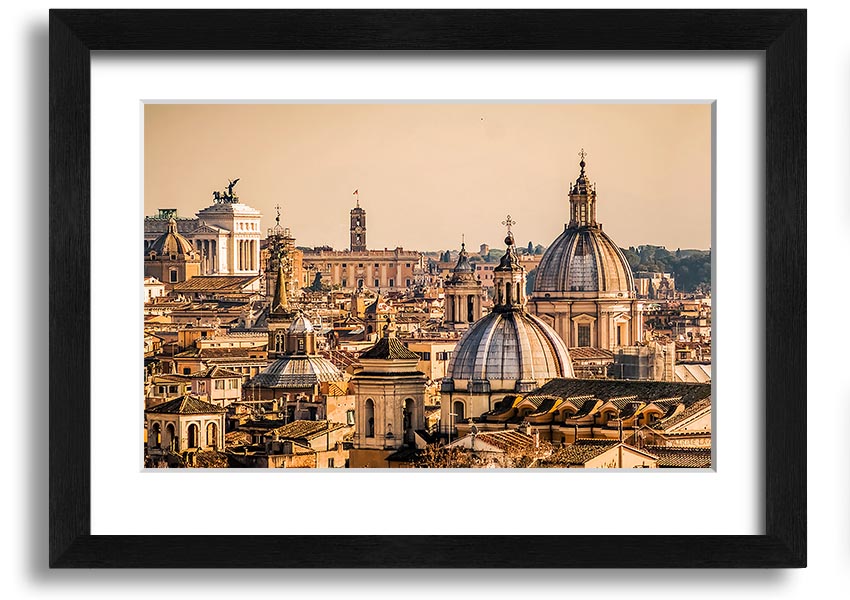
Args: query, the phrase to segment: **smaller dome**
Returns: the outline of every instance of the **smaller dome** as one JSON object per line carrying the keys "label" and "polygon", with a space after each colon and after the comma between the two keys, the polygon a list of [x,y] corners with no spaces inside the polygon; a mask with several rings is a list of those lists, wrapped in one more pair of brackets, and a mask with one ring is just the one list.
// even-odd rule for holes
{"label": "smaller dome", "polygon": [[251,388],[292,388],[309,387],[322,382],[339,382],[344,380],[344,376],[336,366],[329,360],[320,356],[288,355],[280,358],[271,363],[267,368],[249,381],[245,386]]}
{"label": "smaller dome", "polygon": [[570,355],[564,343],[554,330],[537,317],[521,311],[493,312],[476,322],[463,336],[453,351],[447,375],[448,379],[478,381],[496,380],[520,382],[535,381],[538,385],[553,378],[574,376]]}
{"label": "smaller dome", "polygon": [[288,329],[288,334],[298,334],[314,332],[314,328],[310,320],[306,318],[303,314],[299,314],[297,318],[293,320]]}
{"label": "smaller dome", "polygon": [[191,243],[177,231],[177,221],[173,217],[169,219],[167,231],[154,241],[148,250],[149,254],[152,252],[159,256],[169,256],[173,255],[184,256],[194,256],[194,250]]}

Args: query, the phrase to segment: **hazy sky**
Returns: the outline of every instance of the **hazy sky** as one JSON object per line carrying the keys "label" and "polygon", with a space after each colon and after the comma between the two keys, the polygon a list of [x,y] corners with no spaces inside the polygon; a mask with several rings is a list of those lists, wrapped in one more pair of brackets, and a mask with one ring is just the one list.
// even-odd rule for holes
{"label": "hazy sky", "polygon": [[483,242],[503,247],[504,228],[500,223],[509,212],[517,223],[513,228],[518,244],[541,243],[548,246],[568,222],[568,188],[578,175],[579,149],[587,151],[587,172],[598,191],[597,219],[618,245],[658,244],[672,248],[709,248],[711,236],[711,110],[708,104],[586,104],[253,104],[231,105],[149,104],[145,106],[144,190],[145,215],[154,214],[158,208],[177,208],[180,216],[191,216],[212,203],[212,191],[225,189],[228,179],[241,178],[234,191],[242,202],[263,212],[263,229],[274,225],[274,204],[281,204],[283,225],[290,227],[298,245],[330,245],[342,250],[348,246],[349,211],[354,205],[353,191],[359,188],[361,205],[367,212],[367,244],[371,248],[397,247],[419,250],[457,248],[463,233],[472,248]]}

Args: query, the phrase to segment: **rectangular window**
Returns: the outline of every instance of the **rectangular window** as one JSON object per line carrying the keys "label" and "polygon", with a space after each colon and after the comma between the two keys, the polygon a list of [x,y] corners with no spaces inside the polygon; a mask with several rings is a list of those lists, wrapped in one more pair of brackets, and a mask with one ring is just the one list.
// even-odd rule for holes
{"label": "rectangular window", "polygon": [[410,287],[411,283],[411,280],[410,279],[406,279],[406,286],[409,287]]}
{"label": "rectangular window", "polygon": [[347,287],[347,281],[346,279],[342,279],[342,284],[341,282],[342,287]]}
{"label": "rectangular window", "polygon": [[354,425],[355,423],[355,411],[353,410],[347,410],[346,412],[346,416],[347,424],[350,425]]}
{"label": "rectangular window", "polygon": [[379,279],[375,279],[374,282],[374,287],[379,287],[380,283]]}
{"label": "rectangular window", "polygon": [[328,468],[334,468],[334,458],[329,458],[328,461]]}
{"label": "rectangular window", "polygon": [[358,266],[358,268],[362,268],[364,266],[363,263],[359,263]]}
{"label": "rectangular window", "polygon": [[394,280],[395,279],[391,279],[393,278],[389,279],[389,287],[395,287]]}
{"label": "rectangular window", "polygon": [[169,274],[170,279],[170,283],[176,283],[178,280],[178,275],[177,270],[171,270]]}
{"label": "rectangular window", "polygon": [[216,380],[214,386],[216,390],[224,390],[225,388],[225,384],[224,380]]}
{"label": "rectangular window", "polygon": [[590,324],[587,325],[578,325],[578,347],[590,347]]}
{"label": "rectangular window", "polygon": [[379,268],[379,264],[377,263],[375,263],[374,268],[377,269]]}
{"label": "rectangular window", "polygon": [[347,263],[342,263],[342,265],[340,265],[344,268],[347,267]]}
{"label": "rectangular window", "polygon": [[169,393],[178,393],[178,386],[176,385],[173,385],[169,386]]}

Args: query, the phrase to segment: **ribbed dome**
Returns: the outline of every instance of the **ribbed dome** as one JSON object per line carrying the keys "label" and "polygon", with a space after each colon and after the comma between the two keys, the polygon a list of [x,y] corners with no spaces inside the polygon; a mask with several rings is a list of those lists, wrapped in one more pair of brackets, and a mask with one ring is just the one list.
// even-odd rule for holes
{"label": "ribbed dome", "polygon": [[319,356],[289,355],[280,358],[271,363],[265,370],[257,375],[248,382],[246,387],[278,388],[288,388],[309,387],[320,382],[336,382],[343,381],[344,377],[337,367],[329,360]]}
{"label": "ribbed dome", "polygon": [[635,288],[633,274],[626,258],[614,242],[598,227],[575,227],[566,229],[552,244],[545,253],[538,268],[533,293],[538,296],[544,293],[557,294],[567,294],[571,292],[596,292],[607,295],[633,297]]}
{"label": "ribbed dome", "polygon": [[519,382],[528,383],[535,381],[540,384],[554,377],[573,377],[573,370],[567,348],[555,331],[538,318],[523,311],[506,311],[491,313],[473,324],[460,340],[453,354],[446,379],[478,381],[499,380],[514,380],[519,388]]}
{"label": "ribbed dome", "polygon": [[288,329],[288,333],[293,334],[309,333],[314,331],[314,328],[311,322],[303,314],[299,314],[292,322]]}
{"label": "ribbed dome", "polygon": [[185,256],[190,256],[194,254],[194,250],[192,244],[185,237],[178,233],[176,220],[172,217],[169,221],[167,231],[157,238],[148,249],[148,253],[153,252],[160,256],[168,256],[172,255]]}

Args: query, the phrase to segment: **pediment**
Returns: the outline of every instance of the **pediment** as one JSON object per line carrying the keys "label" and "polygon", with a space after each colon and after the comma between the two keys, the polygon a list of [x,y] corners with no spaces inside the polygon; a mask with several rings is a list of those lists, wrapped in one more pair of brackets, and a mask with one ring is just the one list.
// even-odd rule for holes
{"label": "pediment", "polygon": [[583,324],[589,324],[594,322],[597,320],[594,316],[587,314],[579,314],[572,317],[571,320],[576,323]]}
{"label": "pediment", "polygon": [[212,226],[204,223],[187,235],[194,236],[201,234],[213,234],[217,235],[222,234],[227,234],[230,232],[223,228]]}

